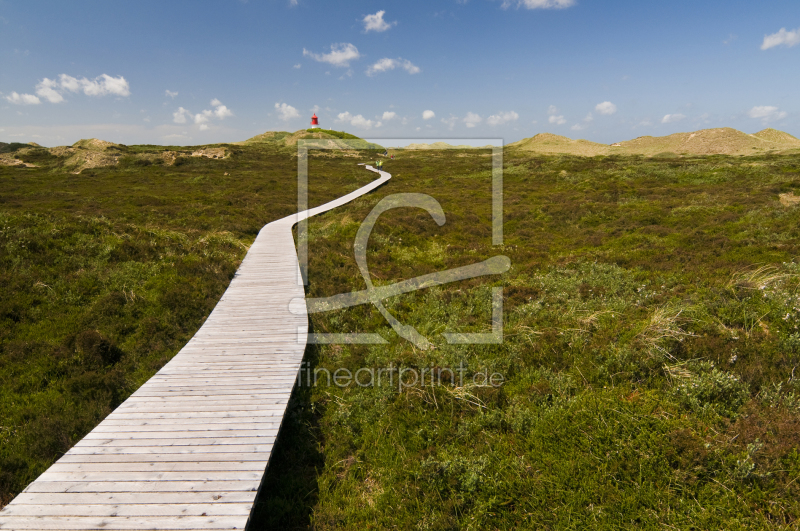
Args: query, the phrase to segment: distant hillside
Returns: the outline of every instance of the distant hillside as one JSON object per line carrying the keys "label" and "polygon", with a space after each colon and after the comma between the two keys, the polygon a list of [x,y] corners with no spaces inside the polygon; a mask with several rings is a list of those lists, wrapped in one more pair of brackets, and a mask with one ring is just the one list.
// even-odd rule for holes
{"label": "distant hillside", "polygon": [[620,154],[625,155],[666,156],[723,154],[728,155],[752,155],[770,152],[783,153],[800,151],[800,140],[787,133],[773,129],[766,129],[754,134],[747,134],[732,128],[716,128],[684,133],[677,133],[662,137],[645,136],[608,145],[582,140],[573,140],[566,137],[545,133],[539,134],[508,145],[509,148],[548,154],[569,154],[587,156]]}
{"label": "distant hillside", "polygon": [[370,143],[357,136],[344,132],[320,129],[303,129],[292,133],[284,131],[270,131],[257,135],[237,144],[243,145],[264,144],[282,147],[296,147],[298,140],[320,140],[314,144],[321,148],[378,149],[383,148],[376,144]]}
{"label": "distant hillside", "polygon": [[128,146],[98,139],[92,138],[79,140],[70,146],[61,146],[46,148],[33,143],[25,144],[14,143],[10,144],[0,143],[0,165],[11,166],[37,167],[42,163],[49,164],[56,162],[58,166],[76,174],[86,169],[116,166],[145,166],[153,164],[169,166],[182,164],[191,157],[203,157],[219,160],[228,158],[230,154],[229,147],[214,145],[183,147],[147,145],[139,146]]}
{"label": "distant hillside", "polygon": [[[466,145],[453,145],[443,142],[434,142],[430,144],[422,143],[412,143],[400,149],[418,150],[456,149],[474,149],[476,146]],[[490,144],[485,146],[481,146],[480,148],[492,148]]]}
{"label": "distant hillside", "polygon": [[610,153],[610,147],[606,145],[592,142],[585,140],[573,140],[567,137],[557,135],[548,133],[542,133],[508,145],[507,148],[514,148],[546,154],[560,154],[564,153],[585,156],[606,155]]}

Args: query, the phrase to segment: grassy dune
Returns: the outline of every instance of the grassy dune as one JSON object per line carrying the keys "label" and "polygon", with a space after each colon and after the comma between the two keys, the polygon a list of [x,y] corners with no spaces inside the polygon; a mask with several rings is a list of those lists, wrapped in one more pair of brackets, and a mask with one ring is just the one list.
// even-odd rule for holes
{"label": "grassy dune", "polygon": [[670,157],[700,155],[758,155],[768,153],[800,153],[800,140],[786,133],[772,129],[766,129],[752,135],[730,128],[717,128],[684,133],[677,133],[662,137],[645,136],[608,145],[582,140],[573,140],[562,136],[544,133],[512,143],[508,147],[516,150],[527,151],[543,154],[568,154],[582,156],[615,155],[637,155]]}
{"label": "grassy dune", "polygon": [[[409,293],[385,301],[390,312],[425,335],[435,347],[422,351],[396,335],[371,305],[312,315],[311,325],[316,332],[379,332],[390,344],[309,346],[305,359],[312,369],[402,366],[420,368],[466,367],[467,384],[447,380],[437,387],[297,387],[256,508],[253,529],[352,528],[504,529],[664,528],[793,529],[800,518],[800,385],[795,378],[800,360],[800,206],[787,199],[800,195],[800,156],[646,158],[641,156],[545,156],[512,148],[505,155],[505,245],[491,246],[490,161],[487,150],[410,150],[386,164],[394,179],[373,193],[310,221],[309,297],[323,297],[365,288],[353,256],[353,241],[361,220],[383,196],[401,192],[424,192],[440,201],[448,220],[439,228],[423,210],[406,208],[384,213],[372,233],[367,255],[372,279],[378,286],[502,255],[512,259],[510,272]],[[123,146],[118,164],[71,173],[62,156],[27,155],[38,168],[0,167],[0,258],[4,289],[0,297],[0,426],[0,492],[6,502],[152,374],[189,339],[221,295],[259,227],[294,210],[296,162],[289,150],[263,141],[242,145],[207,146],[227,150],[223,160],[191,155],[198,148],[169,148],[186,152],[180,165],[160,161],[156,147]],[[354,165],[362,159],[315,153],[309,159],[311,202],[317,204],[367,183],[373,177]],[[491,324],[491,287],[504,287],[505,339],[501,345],[448,345],[442,331],[487,332]],[[502,387],[474,385],[470,379],[484,369],[504,375]]]}

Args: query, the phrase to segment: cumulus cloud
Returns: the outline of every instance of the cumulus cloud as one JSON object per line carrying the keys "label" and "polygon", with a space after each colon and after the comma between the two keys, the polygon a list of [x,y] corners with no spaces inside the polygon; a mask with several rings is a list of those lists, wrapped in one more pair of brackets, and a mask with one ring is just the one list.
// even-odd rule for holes
{"label": "cumulus cloud", "polygon": [[390,23],[385,21],[383,18],[385,11],[381,10],[374,14],[365,16],[362,21],[364,25],[365,32],[373,31],[378,32],[382,32],[387,30],[398,23],[395,21]]}
{"label": "cumulus cloud", "polygon": [[296,108],[292,106],[285,103],[277,103],[273,106],[278,112],[280,119],[284,121],[288,121],[295,118],[298,118],[300,115]]}
{"label": "cumulus cloud", "polygon": [[344,112],[337,115],[337,121],[339,122],[348,123],[353,126],[362,129],[371,129],[373,125],[380,128],[381,122],[374,122],[371,120],[364,118],[362,114],[354,115],[348,112]]}
{"label": "cumulus cloud", "polygon": [[562,125],[567,122],[563,115],[550,115],[548,119],[549,123],[552,124],[558,125]]}
{"label": "cumulus cloud", "polygon": [[396,113],[392,111],[385,111],[382,116],[382,120],[384,121],[388,121],[393,119],[396,117]]}
{"label": "cumulus cloud", "polygon": [[79,79],[62,73],[59,77],[59,84],[62,89],[73,92],[82,92],[86,95],[91,96],[115,95],[125,97],[130,95],[129,85],[123,76],[115,77],[104,74],[92,80],[90,80],[84,77]]}
{"label": "cumulus cloud", "polygon": [[504,0],[501,7],[505,9],[511,6],[522,7],[528,9],[561,9],[570,7],[575,4],[575,0]]}
{"label": "cumulus cloud", "polygon": [[673,123],[683,120],[686,116],[682,114],[667,114],[662,118],[661,122],[662,124]]}
{"label": "cumulus cloud", "polygon": [[359,59],[361,56],[356,46],[349,43],[337,43],[331,45],[331,53],[317,54],[303,48],[303,55],[311,58],[319,62],[325,62],[337,67],[349,67],[350,61]]}
{"label": "cumulus cloud", "polygon": [[64,101],[63,93],[68,92],[82,92],[86,95],[93,96],[115,95],[125,97],[130,96],[130,90],[128,82],[122,76],[114,77],[103,74],[91,80],[84,77],[79,79],[62,73],[57,79],[44,78],[37,84],[35,89],[36,95],[13,93],[5,98],[14,103],[25,104],[36,104],[41,103],[40,97],[51,103],[59,103]]}
{"label": "cumulus cloud", "polygon": [[508,112],[501,112],[495,115],[492,115],[487,118],[487,123],[492,126],[502,125],[508,122],[515,121],[520,117],[515,111],[510,111]]}
{"label": "cumulus cloud", "polygon": [[768,122],[778,120],[785,118],[788,114],[784,111],[780,111],[776,106],[755,106],[747,113],[749,117],[756,119],[762,119],[763,122]]}
{"label": "cumulus cloud", "polygon": [[579,123],[572,126],[571,125],[571,130],[576,131],[580,131],[585,129],[589,126],[585,124],[579,124]]}
{"label": "cumulus cloud", "polygon": [[299,69],[303,66],[300,63],[293,65],[293,69]]}
{"label": "cumulus cloud", "polygon": [[463,121],[467,128],[473,128],[482,121],[482,117],[475,113],[468,112]]}
{"label": "cumulus cloud", "polygon": [[183,124],[187,122],[187,119],[193,119],[193,115],[186,109],[180,106],[179,109],[173,113],[173,122],[179,124]]}
{"label": "cumulus cloud", "polygon": [[215,118],[221,120],[227,117],[233,116],[233,114],[220,100],[215,98],[210,103],[213,109],[207,109],[195,114],[180,106],[173,114],[173,122],[179,124],[184,124],[188,121],[193,121],[198,126],[201,131],[209,129],[208,121]]}
{"label": "cumulus cloud", "polygon": [[443,118],[442,117],[441,122],[448,126],[448,129],[452,131],[453,130],[455,125],[458,121],[458,117],[451,114],[448,118]]}
{"label": "cumulus cloud", "polygon": [[174,99],[179,93],[176,91],[174,92],[167,89],[165,92],[165,95],[169,97]]}
{"label": "cumulus cloud", "polygon": [[59,103],[65,100],[59,91],[59,83],[55,80],[45,78],[36,85],[36,94],[52,103]]}
{"label": "cumulus cloud", "polygon": [[37,96],[29,94],[19,94],[16,92],[12,92],[11,94],[5,97],[7,101],[14,104],[21,105],[27,105],[40,104],[41,102]]}
{"label": "cumulus cloud", "polygon": [[427,110],[423,111],[422,116],[423,120],[427,120],[431,119],[435,117],[435,115],[434,111],[430,110]]}
{"label": "cumulus cloud", "polygon": [[800,28],[794,30],[788,31],[784,28],[782,28],[777,32],[770,35],[765,35],[761,46],[761,50],[765,50],[779,46],[792,47],[800,43]]}
{"label": "cumulus cloud", "polygon": [[616,105],[609,101],[604,101],[604,102],[597,104],[595,108],[595,111],[603,115],[611,115],[617,112],[617,108]]}
{"label": "cumulus cloud", "polygon": [[370,66],[366,72],[367,76],[373,76],[378,73],[389,71],[399,67],[405,69],[410,74],[416,74],[422,71],[421,69],[409,61],[401,58],[396,59],[386,58],[382,58],[374,64]]}

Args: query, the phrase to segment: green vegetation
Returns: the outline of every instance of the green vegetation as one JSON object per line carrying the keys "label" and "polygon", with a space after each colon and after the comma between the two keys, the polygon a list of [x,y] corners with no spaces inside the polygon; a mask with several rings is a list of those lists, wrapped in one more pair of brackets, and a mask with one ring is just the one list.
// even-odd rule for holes
{"label": "green vegetation", "polygon": [[347,133],[343,131],[334,131],[330,129],[313,128],[305,130],[310,133],[321,133],[340,139],[345,139],[360,140],[360,137]]}
{"label": "green vegetation", "polygon": [[[394,178],[375,192],[309,221],[309,297],[322,297],[365,288],[351,250],[359,223],[383,196],[401,192],[425,192],[440,201],[448,220],[441,228],[423,210],[404,208],[383,213],[373,232],[368,251],[370,273],[377,286],[502,255],[512,259],[510,272],[405,294],[386,301],[387,308],[403,323],[413,325],[436,346],[424,351],[397,337],[371,305],[311,315],[316,332],[379,332],[390,344],[309,346],[305,358],[312,368],[467,367],[464,385],[445,380],[439,387],[297,387],[257,504],[252,528],[607,529],[630,528],[793,529],[800,519],[800,385],[795,378],[800,358],[800,207],[779,201],[779,194],[800,195],[800,156],[606,157],[541,156],[513,149],[505,153],[505,245],[492,248],[489,151],[455,150],[405,151],[385,166]],[[36,168],[0,167],[0,271],[5,289],[0,296],[0,427],[0,486],[6,502],[155,371],[189,339],[216,302],[260,226],[295,210],[296,162],[286,149],[265,142],[231,146],[225,160],[189,157],[180,165],[126,163],[69,174],[55,160],[43,159]],[[322,151],[309,154],[311,204],[347,193],[373,178],[355,164],[375,157],[373,152],[340,157]],[[501,345],[447,345],[440,332],[488,332],[491,325],[491,287],[504,287],[505,339]],[[473,385],[473,375],[484,370],[505,375],[503,387]]]}

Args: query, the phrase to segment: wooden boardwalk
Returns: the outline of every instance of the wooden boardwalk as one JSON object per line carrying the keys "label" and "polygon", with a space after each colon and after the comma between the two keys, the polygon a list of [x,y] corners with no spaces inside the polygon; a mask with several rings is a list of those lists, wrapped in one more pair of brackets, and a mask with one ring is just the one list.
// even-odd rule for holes
{"label": "wooden boardwalk", "polygon": [[224,295],[200,329],[184,348],[164,367],[0,512],[0,529],[128,530],[133,529],[183,530],[228,530],[245,528],[285,412],[305,350],[308,327],[308,314],[289,312],[290,300],[304,296],[292,228],[297,222],[349,202],[390,180],[390,174],[365,166],[381,175],[379,179],[345,196],[321,206],[270,223],[261,230]]}

